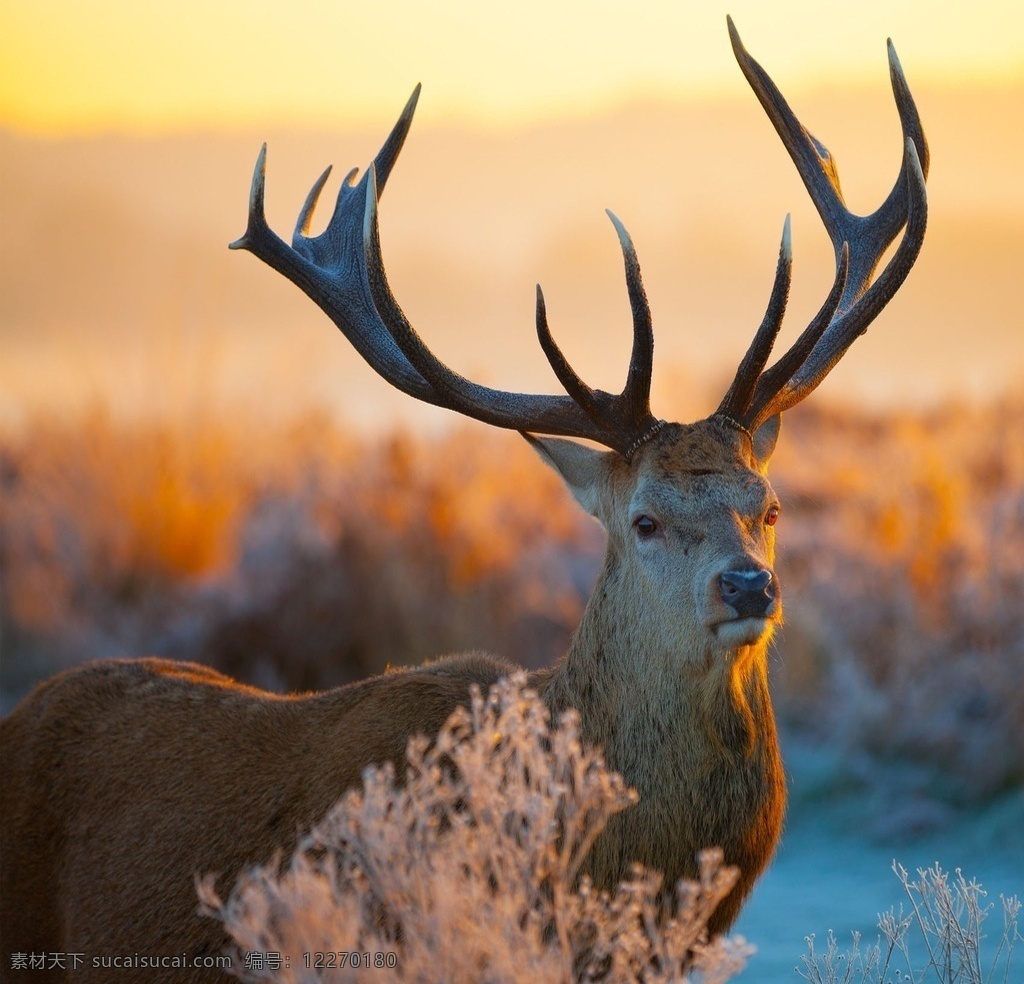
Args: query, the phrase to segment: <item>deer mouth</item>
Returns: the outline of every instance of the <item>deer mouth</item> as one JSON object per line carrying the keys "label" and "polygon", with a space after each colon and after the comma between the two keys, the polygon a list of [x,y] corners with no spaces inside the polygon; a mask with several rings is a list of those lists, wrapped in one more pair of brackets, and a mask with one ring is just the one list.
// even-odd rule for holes
{"label": "deer mouth", "polygon": [[711,626],[717,639],[731,648],[747,645],[754,645],[762,641],[767,642],[774,630],[776,619],[769,616],[746,616],[723,621]]}

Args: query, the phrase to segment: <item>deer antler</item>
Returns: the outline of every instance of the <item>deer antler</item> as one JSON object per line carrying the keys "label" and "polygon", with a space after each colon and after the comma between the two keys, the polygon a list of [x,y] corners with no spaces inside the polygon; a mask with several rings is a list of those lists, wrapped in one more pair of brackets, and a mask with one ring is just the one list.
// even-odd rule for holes
{"label": "deer antler", "polygon": [[[590,388],[570,366],[548,330],[543,294],[537,290],[537,330],[540,344],[566,394],[534,395],[498,390],[477,384],[453,371],[430,351],[404,314],[389,287],[380,251],[377,203],[408,132],[421,88],[417,86],[386,142],[357,185],[355,168],[344,180],[328,228],[317,237],[307,236],[310,220],[331,168],[315,182],[298,217],[291,248],[268,227],[264,213],[266,145],[260,153],[252,181],[247,232],[230,247],[249,250],[297,285],[325,311],[371,367],[395,387],[416,398],[500,427],[590,439],[616,450],[627,459],[664,424],[652,415],[649,403],[653,358],[651,317],[633,244],[621,221],[608,212],[620,239],[633,318],[633,348],[625,386],[619,395]],[[791,348],[771,369],[764,370],[782,320],[790,284],[791,258],[789,219],[785,226],[775,282],[766,315],[715,415],[751,431],[770,417],[796,404],[814,389],[892,297],[906,277],[920,250],[926,222],[925,177],[929,159],[920,119],[890,41],[889,54],[892,83],[903,128],[905,151],[899,178],[884,204],[871,216],[857,216],[845,208],[834,161],[826,148],[803,128],[770,78],[744,49],[730,17],[728,24],[736,59],[790,153],[821,216],[836,251],[836,279],[825,305]],[[881,256],[903,226],[907,231],[894,256],[873,284],[872,276]]]}
{"label": "deer antler", "polygon": [[340,190],[334,213],[325,232],[313,238],[306,235],[313,210],[330,171],[329,167],[314,184],[299,215],[291,248],[268,227],[264,214],[265,144],[259,156],[253,178],[247,230],[230,248],[247,249],[297,285],[324,310],[372,368],[395,387],[416,398],[504,428],[591,439],[627,456],[661,425],[650,413],[649,398],[653,358],[651,317],[633,244],[619,220],[609,212],[623,252],[634,326],[633,350],[624,391],[616,395],[588,387],[571,367],[549,333],[541,290],[537,294],[537,330],[542,348],[567,394],[533,395],[498,390],[477,384],[458,374],[433,355],[407,319],[388,286],[379,244],[377,202],[410,127],[420,89],[418,85],[386,142],[359,183],[355,184],[356,169],[350,172]]}
{"label": "deer antler", "polygon": [[[763,370],[780,327],[789,285],[790,257],[789,221],[787,217],[775,284],[766,316],[738,369],[734,381],[716,412],[752,431],[769,418],[793,406],[812,392],[885,306],[905,280],[921,248],[928,214],[925,183],[930,159],[919,115],[890,39],[888,47],[891,80],[902,127],[905,151],[898,179],[884,203],[870,216],[857,216],[845,207],[836,164],[830,153],[800,123],[766,72],[747,52],[730,17],[728,25],[734,53],[743,72],[787,148],[820,215],[836,251],[836,277],[827,301],[790,350],[767,371]],[[894,255],[875,281],[871,279],[882,255],[905,225],[906,232]]]}

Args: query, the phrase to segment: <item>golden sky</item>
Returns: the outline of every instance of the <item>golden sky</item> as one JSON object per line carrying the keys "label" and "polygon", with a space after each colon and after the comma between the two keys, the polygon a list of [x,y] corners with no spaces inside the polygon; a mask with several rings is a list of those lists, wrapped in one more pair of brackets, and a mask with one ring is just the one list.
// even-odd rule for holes
{"label": "golden sky", "polygon": [[885,78],[885,37],[892,36],[913,82],[991,80],[1024,75],[1024,5],[1017,0],[980,0],[973,2],[866,0],[840,5],[813,0],[643,0],[447,0],[435,3],[410,0],[177,0],[0,0],[0,125],[42,133],[242,128],[293,123],[335,127],[389,118],[418,80],[426,85],[420,118],[500,125],[593,111],[610,102],[642,96],[674,97],[743,89],[729,49],[724,16],[730,12],[753,53],[773,53],[772,74],[787,92],[804,82]]}

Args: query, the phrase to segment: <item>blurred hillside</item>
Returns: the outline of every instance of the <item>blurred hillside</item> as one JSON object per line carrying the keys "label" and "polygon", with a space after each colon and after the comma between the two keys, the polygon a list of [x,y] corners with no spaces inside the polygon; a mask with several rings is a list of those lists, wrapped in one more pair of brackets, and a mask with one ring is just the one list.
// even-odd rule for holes
{"label": "blurred hillside", "polygon": [[[784,150],[753,96],[711,104],[631,105],[603,117],[491,133],[414,128],[382,203],[382,234],[391,283],[408,313],[438,353],[461,372],[505,387],[549,390],[554,385],[533,334],[533,284],[544,283],[553,330],[585,377],[606,388],[617,388],[629,353],[628,310],[616,240],[602,210],[610,206],[626,222],[637,244],[658,331],[655,406],[685,417],[707,412],[699,391],[716,388],[743,349],[766,304],[783,217],[794,212],[795,282],[788,323],[791,337],[817,308],[832,278],[832,260],[825,236]],[[0,132],[0,419],[17,423],[29,407],[78,411],[97,398],[117,414],[157,414],[183,406],[252,404],[266,414],[309,403],[324,405],[358,426],[444,420],[444,415],[408,402],[374,378],[311,303],[253,258],[225,249],[242,232],[252,167],[261,141],[268,138],[268,213],[273,227],[287,237],[309,185],[326,163],[335,163],[334,185],[350,166],[367,164],[394,120],[383,118],[373,132],[46,140]],[[914,86],[933,152],[930,226],[923,254],[905,288],[824,389],[847,400],[862,396],[887,404],[999,389],[1024,368],[1024,350],[1016,272],[1024,261],[1024,192],[1017,173],[1024,153],[1023,90],[933,91]],[[797,92],[791,101],[803,120],[837,155],[850,207],[868,212],[883,200],[899,167],[900,141],[896,111],[882,81],[869,92]]]}

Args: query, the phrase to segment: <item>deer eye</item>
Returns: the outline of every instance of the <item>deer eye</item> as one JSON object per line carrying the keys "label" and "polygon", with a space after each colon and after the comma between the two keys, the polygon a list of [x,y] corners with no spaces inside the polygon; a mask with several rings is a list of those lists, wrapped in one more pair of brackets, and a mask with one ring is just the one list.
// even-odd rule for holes
{"label": "deer eye", "polygon": [[642,539],[646,539],[652,537],[658,530],[658,526],[657,522],[647,515],[641,515],[634,521],[634,527],[638,535]]}
{"label": "deer eye", "polygon": [[778,506],[771,506],[765,515],[764,520],[765,525],[770,526],[774,526],[779,518],[780,510]]}

